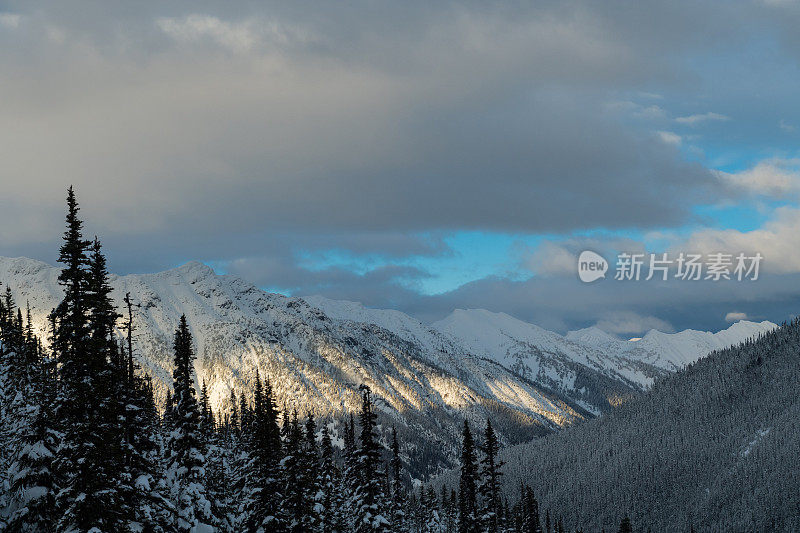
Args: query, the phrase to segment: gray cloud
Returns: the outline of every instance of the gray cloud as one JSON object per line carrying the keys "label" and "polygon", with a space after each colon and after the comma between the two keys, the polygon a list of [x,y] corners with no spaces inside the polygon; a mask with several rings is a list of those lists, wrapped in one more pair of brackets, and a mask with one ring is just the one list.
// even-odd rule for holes
{"label": "gray cloud", "polygon": [[651,328],[680,330],[690,328],[716,331],[729,325],[726,319],[732,310],[745,314],[751,320],[768,320],[779,322],[793,318],[800,307],[800,288],[800,274],[766,275],[754,282],[729,282],[725,283],[676,281],[668,282],[616,282],[608,279],[587,285],[574,278],[535,278],[520,282],[498,279],[486,279],[467,284],[452,292],[418,301],[409,301],[403,308],[424,320],[434,320],[446,315],[454,308],[484,308],[497,312],[501,311],[550,329],[566,331],[596,324],[618,333],[634,336]]}
{"label": "gray cloud", "polygon": [[[491,4],[386,6],[363,17],[325,7],[230,7],[224,12],[198,3],[166,8],[148,3],[132,11],[116,4],[79,15],[56,4],[33,12],[12,3],[9,10],[20,22],[0,33],[4,48],[0,63],[8,74],[1,90],[3,123],[15,125],[0,135],[5,190],[18,204],[46,214],[59,208],[66,184],[74,183],[106,235],[202,232],[209,238],[229,239],[231,232],[273,231],[415,231],[472,228],[538,232],[604,226],[672,225],[688,216],[687,205],[715,183],[715,177],[698,165],[684,163],[676,151],[627,127],[604,104],[614,92],[676,75],[680,70],[645,53],[666,45],[681,49],[705,39],[691,30],[696,24],[679,9],[659,8],[661,18],[645,17],[650,34],[626,25],[627,10],[568,9],[556,2],[528,8]],[[8,245],[47,238],[44,229],[32,224],[1,235]]]}
{"label": "gray cloud", "polygon": [[[764,82],[760,71],[743,77],[741,67],[728,69],[735,82],[718,106],[701,94],[717,76],[705,73],[702,59],[712,55],[726,65],[763,30],[785,47],[776,62],[796,62],[796,7],[779,5],[678,2],[459,2],[348,3],[176,2],[101,3],[77,9],[72,4],[9,2],[0,9],[0,120],[5,126],[0,133],[0,255],[30,255],[53,261],[61,228],[63,197],[67,184],[76,184],[89,231],[105,239],[114,271],[154,271],[192,258],[213,261],[260,284],[362,300],[369,305],[395,305],[427,319],[458,307],[488,307],[561,329],[596,321],[602,312],[677,326],[737,311],[753,316],[785,314],[786,303],[776,291],[752,298],[753,308],[736,306],[716,289],[601,288],[572,287],[568,278],[514,282],[489,278],[436,297],[420,296],[413,283],[428,274],[415,268],[390,266],[361,275],[339,268],[308,270],[298,263],[301,251],[334,249],[393,258],[451,253],[441,237],[449,231],[471,229],[526,233],[565,233],[584,228],[662,228],[690,222],[692,205],[736,194],[701,164],[683,160],[669,116],[693,116],[711,109],[735,119],[725,125],[747,128],[747,103]],[[797,122],[777,99],[763,98],[781,112],[769,124]],[[676,97],[692,108],[669,110]]]}

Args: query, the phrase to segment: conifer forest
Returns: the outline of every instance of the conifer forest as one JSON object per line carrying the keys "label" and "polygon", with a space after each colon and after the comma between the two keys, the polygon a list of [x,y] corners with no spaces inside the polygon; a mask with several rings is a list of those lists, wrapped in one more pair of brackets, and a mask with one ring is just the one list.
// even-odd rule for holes
{"label": "conifer forest", "polygon": [[151,379],[137,364],[132,341],[136,331],[136,310],[129,296],[122,302],[111,301],[106,260],[99,239],[87,239],[73,188],[67,196],[66,228],[59,254],[64,298],[49,316],[49,338],[34,335],[29,312],[18,305],[8,287],[0,304],[0,331],[2,343],[2,465],[4,470],[0,528],[4,531],[37,532],[179,532],[246,531],[345,532],[388,531],[433,532],[563,531],[557,512],[542,518],[534,492],[525,484],[515,496],[503,492],[498,442],[489,419],[476,440],[468,423],[464,421],[460,480],[457,486],[412,485],[405,470],[396,431],[388,445],[378,440],[375,406],[369,386],[362,387],[360,409],[335,425],[327,420],[317,421],[313,413],[282,410],[276,403],[269,376],[259,376],[252,391],[231,398],[228,412],[216,412],[210,407],[206,386],[197,387],[194,371],[195,347],[184,316],[175,326],[172,387],[163,406],[155,403]]}

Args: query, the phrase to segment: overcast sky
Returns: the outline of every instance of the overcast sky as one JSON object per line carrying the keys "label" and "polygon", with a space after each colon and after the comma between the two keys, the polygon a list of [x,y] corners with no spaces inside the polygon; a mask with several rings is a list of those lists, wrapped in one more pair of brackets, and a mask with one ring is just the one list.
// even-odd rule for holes
{"label": "overcast sky", "polygon": [[[487,308],[562,331],[595,324],[624,337],[650,329],[720,329],[736,317],[782,321],[800,310],[800,70],[800,4],[791,0],[696,2],[671,1],[412,2],[0,2],[0,256],[31,256],[54,264],[62,228],[65,188],[74,183],[89,233],[102,237],[115,273],[154,272],[196,259],[272,290],[294,295],[319,294],[404,310],[426,321],[441,318],[455,308]],[[579,282],[575,258],[582,249],[596,250],[613,263],[619,251],[762,253],[760,280],[745,282]]]}

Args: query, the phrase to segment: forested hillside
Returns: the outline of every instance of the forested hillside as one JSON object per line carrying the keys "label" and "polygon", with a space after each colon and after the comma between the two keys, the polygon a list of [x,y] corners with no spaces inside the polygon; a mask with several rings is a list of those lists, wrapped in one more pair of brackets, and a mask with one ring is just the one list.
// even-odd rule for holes
{"label": "forested hillside", "polygon": [[501,455],[506,463],[504,481],[509,494],[516,491],[521,481],[531,484],[543,509],[559,510],[568,528],[581,527],[588,531],[615,530],[624,514],[630,515],[635,530],[648,531],[759,531],[800,531],[800,321],[795,321],[734,348],[718,351],[672,376],[657,382],[650,393],[617,409],[606,416],[553,436],[505,450]]}
{"label": "forested hillside", "polygon": [[[288,411],[313,412],[318,419],[335,420],[360,409],[360,384],[369,385],[380,408],[378,412],[384,440],[389,439],[388,428],[396,425],[415,478],[455,465],[458,447],[458,428],[465,417],[478,424],[490,416],[496,419],[498,432],[504,445],[523,442],[581,418],[580,409],[496,363],[476,357],[434,331],[428,340],[407,339],[377,325],[336,319],[300,299],[267,293],[239,278],[217,275],[207,266],[193,262],[169,271],[147,275],[109,276],[112,304],[127,315],[123,299],[130,295],[136,328],[132,336],[133,357],[144,374],[151,376],[157,405],[161,408],[172,385],[173,360],[172,337],[180,316],[185,316],[195,343],[195,389],[207,387],[210,404],[217,414],[231,411],[230,395],[252,394],[257,374],[270,379],[278,406]],[[33,330],[47,341],[50,312],[64,296],[58,281],[59,269],[34,260],[19,258],[0,260],[0,281],[11,287],[16,300],[31,307]],[[126,335],[119,320],[116,334]],[[341,438],[341,422],[333,430]]]}
{"label": "forested hillside", "polygon": [[[283,299],[281,311],[296,319],[292,325],[273,323],[273,334],[335,375],[344,386],[328,392],[340,417],[324,419],[315,416],[315,404],[277,402],[275,389],[293,386],[271,367],[253,366],[254,375],[214,407],[206,384],[196,376],[197,343],[184,313],[172,323],[170,376],[157,376],[170,385],[158,406],[151,374],[137,362],[153,360],[136,356],[133,340],[142,316],[128,292],[117,304],[100,241],[86,240],[75,194],[70,187],[65,232],[58,260],[63,266],[50,279],[62,292],[38,335],[29,305],[19,306],[8,286],[0,302],[0,532],[208,532],[448,531],[474,521],[475,514],[458,513],[454,495],[413,490],[414,457],[427,460],[415,468],[422,471],[449,455],[441,435],[457,435],[464,419],[489,414],[507,428],[527,421],[502,415],[504,409],[464,383],[469,379],[491,395],[493,388],[516,384],[503,392],[518,401],[544,401],[557,415],[564,406],[494,363],[477,360],[452,375],[388,331],[330,322],[323,314],[309,327],[310,317],[320,313],[300,300]],[[386,397],[377,398],[369,384],[406,393],[398,402],[417,400],[438,409],[437,416],[405,414]],[[303,359],[284,357],[283,371],[308,370]],[[307,342],[321,344],[323,332],[334,346],[302,351]],[[487,509],[487,521],[499,516],[501,503],[497,497]],[[432,380],[441,383],[445,398],[429,395]],[[275,308],[259,294],[255,299],[262,312]],[[301,379],[307,389],[325,384]],[[337,371],[323,355],[343,363]],[[454,356],[442,350],[437,361]],[[457,410],[448,404],[466,400]],[[531,419],[543,416],[532,408]],[[290,336],[298,330],[306,336]]]}

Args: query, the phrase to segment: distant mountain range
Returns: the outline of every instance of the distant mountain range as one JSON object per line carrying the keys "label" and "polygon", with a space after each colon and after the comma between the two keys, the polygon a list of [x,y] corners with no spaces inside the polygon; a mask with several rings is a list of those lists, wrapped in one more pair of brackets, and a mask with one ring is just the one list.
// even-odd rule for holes
{"label": "distant mountain range", "polygon": [[[185,313],[196,343],[198,387],[205,380],[215,409],[227,410],[231,392],[251,391],[257,371],[272,382],[280,407],[334,418],[358,408],[358,386],[368,384],[375,393],[384,427],[394,424],[407,439],[409,460],[420,477],[449,465],[456,454],[459,426],[465,418],[480,424],[491,415],[505,444],[519,443],[594,415],[650,386],[656,377],[667,374],[715,350],[775,328],[773,323],[740,322],[719,333],[687,331],[669,335],[652,330],[638,342],[622,341],[594,327],[562,336],[505,315],[481,310],[460,310],[430,326],[398,311],[368,309],[359,304],[316,297],[294,298],[268,293],[237,277],[217,275],[202,263],[193,262],[163,273],[112,277],[113,297],[119,305],[127,291],[138,304],[135,349],[140,366],[154,377],[157,391],[162,399],[171,383],[173,333],[180,316]],[[30,305],[36,330],[46,339],[47,315],[61,298],[57,268],[28,258],[0,258],[0,282],[10,286],[20,306]]]}
{"label": "distant mountain range", "polygon": [[722,349],[776,328],[774,323],[740,321],[717,333],[689,330],[669,334],[652,329],[637,341],[622,340],[596,327],[570,332],[563,336],[507,315],[479,309],[455,311],[444,319],[428,326],[398,311],[369,309],[356,302],[337,301],[315,296],[304,298],[308,303],[322,310],[329,316],[354,322],[378,325],[404,338],[431,345],[436,337],[434,332],[443,334],[466,353],[497,363],[524,378],[558,392],[588,411],[595,414],[606,409],[622,396],[647,389],[657,377],[667,375],[699,359],[712,351]]}
{"label": "distant mountain range", "polygon": [[[542,509],[560,513],[568,531],[616,531],[624,514],[631,518],[634,531],[800,532],[800,391],[800,324],[797,320],[745,344],[711,354],[682,371],[657,382],[649,392],[602,416],[560,433],[502,450],[500,457],[505,463],[503,480],[510,493],[524,482],[532,486]],[[457,487],[458,472],[454,470],[437,481]]]}

